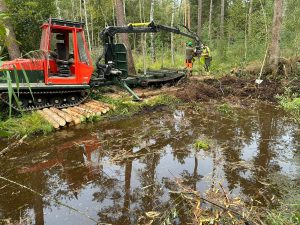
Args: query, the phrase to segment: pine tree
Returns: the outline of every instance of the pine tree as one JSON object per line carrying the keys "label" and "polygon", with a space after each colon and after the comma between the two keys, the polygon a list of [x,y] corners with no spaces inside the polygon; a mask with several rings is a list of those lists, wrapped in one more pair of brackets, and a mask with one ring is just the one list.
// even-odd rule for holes
{"label": "pine tree", "polygon": [[197,31],[199,36],[201,36],[202,22],[202,0],[198,0],[198,20],[197,24],[198,22]]}
{"label": "pine tree", "polygon": [[279,46],[281,35],[281,31],[283,16],[283,1],[285,0],[275,0],[274,5],[273,25],[272,26],[272,34],[270,46],[269,55],[269,63],[272,69],[274,75],[275,74],[277,73],[278,61],[280,54],[280,46]]}
{"label": "pine tree", "polygon": [[[131,75],[135,75],[136,73],[135,67],[130,44],[128,34],[124,33],[125,34],[120,34],[119,37],[121,42],[124,43],[127,48],[128,64],[128,71]],[[123,26],[126,24],[124,11],[123,2],[122,0],[116,0],[116,6],[115,4],[116,10],[116,15],[117,25],[119,26]]]}

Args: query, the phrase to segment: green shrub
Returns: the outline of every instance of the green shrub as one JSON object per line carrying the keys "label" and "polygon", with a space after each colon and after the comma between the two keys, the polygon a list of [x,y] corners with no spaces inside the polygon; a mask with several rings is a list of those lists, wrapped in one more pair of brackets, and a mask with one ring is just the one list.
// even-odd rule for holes
{"label": "green shrub", "polygon": [[203,140],[196,140],[194,144],[194,147],[198,150],[202,150],[200,149],[204,150],[208,150],[210,147],[209,143],[207,142],[209,141]]}
{"label": "green shrub", "polygon": [[284,96],[280,96],[276,98],[280,99],[279,100],[279,103],[282,108],[291,115],[292,119],[296,121],[296,122],[300,122],[300,98],[292,98]]}

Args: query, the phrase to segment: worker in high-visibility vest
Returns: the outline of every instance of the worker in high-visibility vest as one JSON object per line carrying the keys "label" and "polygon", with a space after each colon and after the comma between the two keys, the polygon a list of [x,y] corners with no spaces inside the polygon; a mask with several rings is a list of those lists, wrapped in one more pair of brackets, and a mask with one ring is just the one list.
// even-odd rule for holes
{"label": "worker in high-visibility vest", "polygon": [[206,72],[209,72],[209,68],[212,60],[211,52],[210,48],[206,45],[203,45],[202,50],[203,48],[202,53],[200,59],[200,63],[203,64],[204,68]]}
{"label": "worker in high-visibility vest", "polygon": [[195,53],[195,51],[193,47],[193,43],[192,42],[188,42],[186,48],[186,52],[185,67],[186,68],[190,70],[190,74],[192,74],[193,65]]}

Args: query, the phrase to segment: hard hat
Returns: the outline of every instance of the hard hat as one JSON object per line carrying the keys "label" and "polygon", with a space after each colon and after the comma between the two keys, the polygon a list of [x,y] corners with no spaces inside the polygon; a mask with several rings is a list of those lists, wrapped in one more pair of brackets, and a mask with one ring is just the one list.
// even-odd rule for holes
{"label": "hard hat", "polygon": [[188,46],[192,46],[193,44],[191,41],[187,43]]}

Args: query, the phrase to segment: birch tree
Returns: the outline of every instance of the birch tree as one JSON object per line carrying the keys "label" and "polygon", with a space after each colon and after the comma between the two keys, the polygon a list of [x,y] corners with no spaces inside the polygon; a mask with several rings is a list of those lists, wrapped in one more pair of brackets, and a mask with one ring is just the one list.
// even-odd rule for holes
{"label": "birch tree", "polygon": [[284,0],[275,0],[274,5],[273,25],[272,26],[272,34],[270,46],[269,55],[269,63],[272,69],[274,75],[275,74],[277,73],[278,61],[280,54],[280,45],[279,47],[281,35],[281,31],[283,16],[283,6]]}
{"label": "birch tree", "polygon": [[[5,40],[9,56],[12,60],[20,57],[21,55],[21,54],[18,43],[17,43],[15,34],[13,28],[12,24],[11,24],[9,19],[4,19],[4,25],[6,32],[6,40]],[[0,0],[0,12],[3,13],[8,13],[6,4],[4,0]]]}
{"label": "birch tree", "polygon": [[[136,73],[135,67],[130,44],[128,34],[124,33],[125,34],[119,34],[120,41],[125,44],[126,48],[127,46],[128,65],[128,70],[131,75],[135,75]],[[115,4],[116,10],[116,15],[117,25],[120,26],[124,26],[126,23],[124,12],[123,1],[121,0],[116,0],[116,6]]]}
{"label": "birch tree", "polygon": [[[152,62],[155,62],[156,61],[155,46],[154,39],[154,35],[153,33],[149,34],[151,35],[151,54]],[[150,22],[153,21],[154,21],[154,12],[155,0],[151,0],[150,15]]]}

